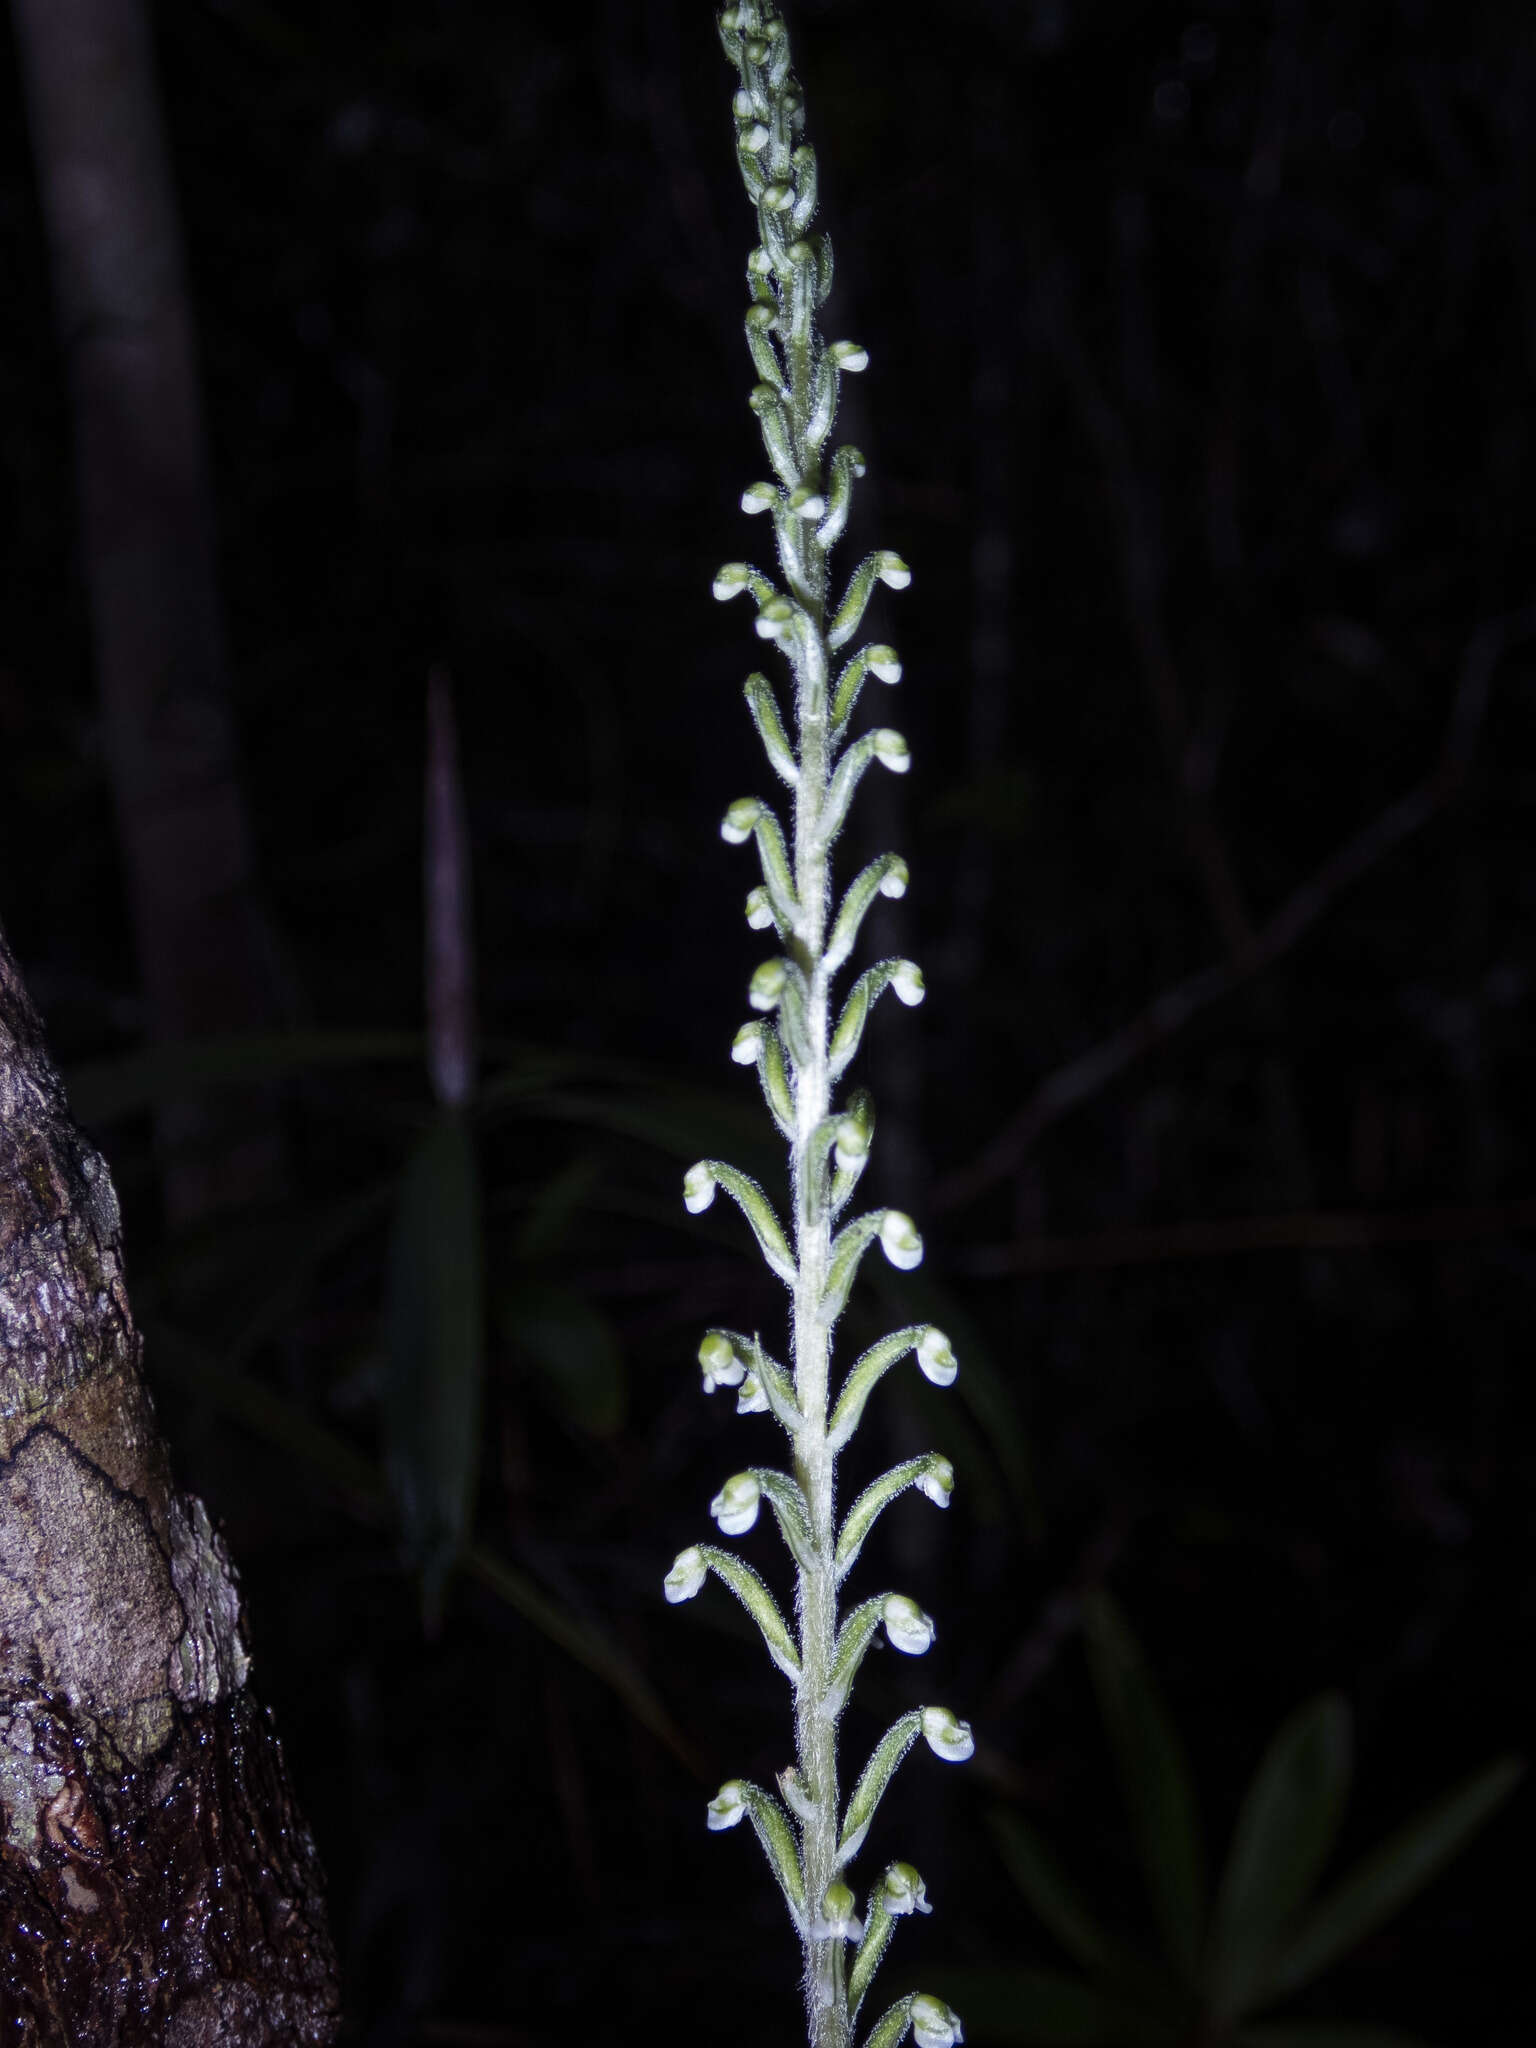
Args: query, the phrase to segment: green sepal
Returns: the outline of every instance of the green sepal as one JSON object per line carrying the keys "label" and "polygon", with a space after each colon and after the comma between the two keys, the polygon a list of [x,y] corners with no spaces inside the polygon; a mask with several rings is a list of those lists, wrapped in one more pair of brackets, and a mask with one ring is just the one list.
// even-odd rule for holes
{"label": "green sepal", "polygon": [[775,1517],[784,1540],[796,1564],[808,1572],[814,1569],[814,1550],[806,1501],[800,1486],[789,1475],[767,1468],[751,1468],[751,1475],[757,1482]]}
{"label": "green sepal", "polygon": [[858,1359],[845,1380],[831,1417],[828,1434],[829,1449],[839,1452],[853,1436],[873,1388],[889,1369],[916,1348],[928,1325],[921,1324],[908,1327],[891,1334],[870,1348]]}
{"label": "green sepal", "polygon": [[782,828],[775,814],[767,806],[762,806],[753,828],[763,874],[773,908],[781,923],[791,932],[797,928],[801,916]]}
{"label": "green sepal", "polygon": [[766,1102],[782,1135],[793,1141],[796,1129],[793,1094],[790,1085],[783,1041],[773,1020],[764,1018],[759,1038],[757,1069]]}
{"label": "green sepal", "polygon": [[911,2025],[911,2012],[917,1993],[908,1995],[889,2008],[866,2037],[863,2048],[898,2048],[898,2044],[903,2041]]}
{"label": "green sepal", "polygon": [[839,1845],[837,1862],[839,1869],[850,1860],[862,1845],[880,1800],[895,1772],[923,1729],[923,1714],[919,1708],[904,1715],[890,1728],[875,1749],[860,1778],[846,1809]]}
{"label": "green sepal", "polygon": [[826,1693],[827,1711],[838,1714],[846,1702],[859,1667],[881,1624],[883,1605],[887,1595],[882,1593],[862,1603],[848,1615],[838,1633]]}
{"label": "green sepal", "polygon": [[851,506],[853,482],[865,475],[865,461],[860,449],[847,444],[837,450],[828,468],[827,511],[817,529],[817,537],[824,549],[830,549],[841,537],[846,528]]}
{"label": "green sepal", "polygon": [[886,1212],[879,1210],[866,1213],[840,1231],[832,1241],[827,1280],[820,1302],[820,1314],[829,1327],[842,1312],[864,1254],[879,1234]]}
{"label": "green sepal", "polygon": [[899,872],[905,884],[906,864],[900,855],[887,852],[864,868],[849,885],[837,914],[823,958],[823,966],[830,973],[845,963],[852,951],[864,919],[888,877]]}
{"label": "green sepal", "polygon": [[864,1932],[850,1967],[847,1982],[847,1995],[850,2020],[856,2020],[865,1995],[888,1946],[895,1927],[895,1919],[885,1903],[883,1880],[871,1894],[864,1921]]}
{"label": "green sepal", "polygon": [[888,551],[878,550],[866,556],[852,575],[844,597],[828,626],[827,639],[829,647],[834,651],[842,647],[858,630],[876,583],[886,575],[896,560]]}
{"label": "green sepal", "polygon": [[952,1484],[952,1470],[941,1454],[929,1453],[900,1464],[875,1481],[859,1495],[844,1520],[837,1542],[835,1565],[839,1579],[845,1576],[856,1560],[876,1519],[886,1506],[909,1488],[930,1475],[948,1472]]}
{"label": "green sepal", "polygon": [[812,450],[819,450],[830,432],[835,419],[840,388],[840,376],[837,366],[824,349],[819,356],[813,372],[811,407],[804,433],[805,444]]}
{"label": "green sepal", "polygon": [[695,1546],[707,1565],[740,1601],[757,1624],[773,1662],[797,1688],[800,1677],[800,1659],[788,1627],[769,1589],[753,1568],[738,1557],[708,1544]]}
{"label": "green sepal", "polygon": [[798,1404],[791,1381],[783,1369],[762,1350],[760,1340],[754,1335],[751,1347],[752,1367],[768,1399],[771,1411],[793,1439],[798,1436],[805,1425],[805,1418]]}
{"label": "green sepal", "polygon": [[[868,1164],[869,1151],[851,1167],[837,1164],[834,1148],[833,1169],[830,1191],[830,1208],[834,1218],[840,1213],[856,1189]],[[875,1120],[874,1100],[867,1089],[853,1090],[844,1116],[854,1118],[863,1129],[867,1145],[872,1138]],[[844,1118],[833,1118],[835,1140],[835,1128]]]}
{"label": "green sepal", "polygon": [[792,788],[797,785],[799,778],[798,764],[784,727],[775,694],[767,678],[758,671],[746,678],[744,692],[748,707],[770,763],[785,783]]}
{"label": "green sepal", "polygon": [[773,1796],[755,1785],[748,1784],[747,1791],[749,1817],[788,1907],[797,1930],[804,1934],[806,1924],[804,1880],[799,1848],[791,1823]]}
{"label": "green sepal", "polygon": [[860,695],[866,677],[873,669],[878,676],[882,667],[893,669],[895,681],[900,679],[901,667],[895,652],[886,642],[867,643],[847,662],[839,674],[832,692],[830,721],[834,745],[840,741]]}
{"label": "green sepal", "polygon": [[827,797],[819,821],[819,829],[829,842],[842,827],[857,786],[875,755],[875,733],[868,733],[846,748],[838,762],[829,784]]}
{"label": "green sepal", "polygon": [[748,405],[758,418],[765,450],[773,467],[786,487],[793,487],[798,480],[799,465],[794,455],[788,419],[777,387],[766,382],[760,382],[749,395]]}
{"label": "green sepal", "polygon": [[829,1079],[835,1082],[843,1073],[859,1049],[870,1008],[891,982],[902,963],[895,959],[887,959],[866,970],[855,983],[844,1004],[829,1045]]}
{"label": "green sepal", "polygon": [[787,1286],[795,1285],[797,1269],[784,1232],[764,1191],[755,1179],[724,1162],[708,1160],[700,1163],[708,1168],[718,1186],[735,1200],[752,1229],[768,1266]]}
{"label": "green sepal", "polygon": [[771,309],[766,302],[758,301],[747,312],[744,322],[747,344],[754,364],[764,382],[782,398],[788,393],[783,367],[775,350],[769,332],[772,322],[761,317]]}
{"label": "green sepal", "polygon": [[815,150],[809,145],[802,145],[793,151],[792,162],[795,173],[795,200],[790,210],[791,223],[798,234],[803,235],[815,212],[818,196],[818,172]]}

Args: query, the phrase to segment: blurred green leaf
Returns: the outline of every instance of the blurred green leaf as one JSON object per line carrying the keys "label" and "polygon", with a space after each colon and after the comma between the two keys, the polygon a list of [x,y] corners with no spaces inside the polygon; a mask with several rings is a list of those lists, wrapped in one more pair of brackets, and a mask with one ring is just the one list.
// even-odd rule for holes
{"label": "blurred green leaf", "polygon": [[602,1170],[598,1160],[585,1156],[574,1159],[561,1169],[535,1194],[515,1239],[514,1249],[517,1259],[528,1262],[547,1258],[560,1249],[576,1214],[599,1183]]}
{"label": "blurred green leaf", "polygon": [[1092,1971],[1104,1971],[1110,1966],[1112,1945],[1086,1903],[1057,1861],[1048,1844],[1020,1814],[996,1809],[989,1816],[989,1824],[1006,1869],[1036,1914],[1073,1956]]}
{"label": "blurred green leaf", "polygon": [[1351,1761],[1351,1716],[1343,1697],[1333,1692],[1307,1702],[1282,1724],[1260,1764],[1244,1798],[1214,1910],[1205,1974],[1208,1996],[1215,2012],[1229,2017],[1247,2008],[1261,1968],[1291,1918],[1313,1888],[1335,1840],[1348,1790]]}
{"label": "blurred green leaf", "polygon": [[242,1035],[151,1046],[72,1070],[66,1080],[73,1113],[85,1124],[103,1123],[206,1090],[280,1079],[310,1068],[421,1060],[425,1041],[419,1032],[314,1031]]}
{"label": "blurred green leaf", "polygon": [[1322,2021],[1285,2023],[1248,2027],[1231,2036],[1233,2048],[1430,2048],[1421,2038],[1398,2031],[1371,2026]]}
{"label": "blurred green leaf", "polygon": [[1504,1756],[1428,1806],[1361,1861],[1308,1915],[1259,1984],[1258,1993],[1268,2001],[1288,1994],[1311,1981],[1338,1956],[1387,1919],[1455,1855],[1514,1788],[1525,1770],[1523,1759]]}
{"label": "blurred green leaf", "polygon": [[1013,1966],[940,1969],[930,1972],[935,1990],[962,2015],[967,2040],[982,2048],[987,2044],[1021,2048],[1139,2048],[1139,2044],[1174,2044],[1183,2038],[1180,2023],[1139,2013],[1092,1986],[1054,1972]]}
{"label": "blurred green leaf", "polygon": [[1186,1981],[1194,1982],[1198,1969],[1204,1925],[1203,1856],[1192,1786],[1182,1746],[1129,1626],[1108,1594],[1095,1590],[1084,1597],[1083,1613],[1090,1668],[1130,1816],[1155,1914],[1170,1956]]}
{"label": "blurred green leaf", "polygon": [[502,1297],[498,1319],[502,1332],[517,1354],[536,1374],[542,1391],[563,1420],[599,1437],[613,1436],[623,1427],[628,1402],[622,1351],[609,1321],[592,1303],[569,1289],[531,1277],[512,1284]]}
{"label": "blurred green leaf", "polygon": [[934,1323],[948,1334],[961,1365],[950,1400],[957,1396],[969,1410],[1005,1482],[1014,1509],[1030,1542],[1038,1541],[1043,1529],[1028,1439],[1005,1374],[980,1331],[954,1294],[925,1270],[903,1275],[881,1262],[866,1269],[881,1300],[892,1306],[903,1321]]}
{"label": "blurred green leaf", "polygon": [[[385,1519],[391,1512],[388,1488],[377,1465],[345,1440],[255,1378],[229,1369],[200,1345],[158,1322],[146,1328],[146,1359],[152,1377],[166,1371],[267,1443],[303,1464],[341,1491],[369,1518]],[[463,1553],[462,1568],[615,1692],[638,1722],[656,1736],[700,1782],[715,1782],[719,1771],[707,1771],[647,1679],[599,1625],[570,1612],[525,1573],[483,1545],[472,1545]]]}
{"label": "blurred green leaf", "polygon": [[430,1620],[439,1613],[444,1581],[469,1529],[478,1474],[483,1340],[482,1247],[477,1168],[470,1134],[462,1114],[445,1108],[416,1147],[402,1178],[391,1245],[384,1335],[386,1358],[384,1413],[385,1465],[399,1509],[406,1555],[422,1572],[424,1608]]}

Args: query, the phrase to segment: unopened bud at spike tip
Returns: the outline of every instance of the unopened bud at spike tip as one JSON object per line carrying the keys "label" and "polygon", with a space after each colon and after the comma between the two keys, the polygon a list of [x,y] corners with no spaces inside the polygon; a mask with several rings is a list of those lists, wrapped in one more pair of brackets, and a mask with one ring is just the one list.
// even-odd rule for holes
{"label": "unopened bud at spike tip", "polygon": [[935,1639],[936,1629],[932,1619],[917,1603],[905,1595],[891,1594],[885,1600],[882,1610],[882,1619],[889,1641],[894,1648],[908,1655],[923,1655]]}
{"label": "unopened bud at spike tip", "polygon": [[691,1546],[678,1554],[664,1581],[665,1596],[669,1604],[679,1604],[693,1598],[702,1587],[707,1576],[707,1567],[701,1550],[696,1546]]}
{"label": "unopened bud at spike tip", "polygon": [[922,1734],[934,1754],[945,1761],[962,1762],[970,1758],[974,1752],[974,1740],[970,1726],[944,1707],[930,1706],[922,1708]]}
{"label": "unopened bud at spike tip", "polygon": [[957,1375],[957,1363],[950,1341],[944,1332],[933,1326],[928,1326],[916,1347],[918,1364],[925,1377],[935,1386],[946,1387],[953,1383]]}
{"label": "unopened bud at spike tip", "polygon": [[723,1534],[734,1536],[745,1534],[756,1524],[762,1494],[759,1483],[750,1473],[740,1473],[727,1480],[711,1503],[710,1511]]}
{"label": "unopened bud at spike tip", "polygon": [[920,1264],[923,1256],[923,1242],[911,1218],[903,1212],[892,1209],[885,1212],[880,1225],[879,1234],[882,1248],[889,1262],[900,1270],[913,1270]]}

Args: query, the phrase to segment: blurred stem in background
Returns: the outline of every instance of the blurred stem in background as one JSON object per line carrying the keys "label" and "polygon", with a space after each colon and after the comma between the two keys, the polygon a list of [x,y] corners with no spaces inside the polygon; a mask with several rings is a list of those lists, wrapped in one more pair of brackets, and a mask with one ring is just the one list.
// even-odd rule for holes
{"label": "blurred stem in background", "polygon": [[[14,0],[13,15],[31,128],[37,191],[51,250],[58,334],[72,397],[82,556],[109,773],[118,819],[149,1041],[159,1044],[274,1024],[279,1008],[273,939],[256,884],[250,829],[239,777],[216,567],[215,524],[182,241],[160,112],[148,22],[140,0]],[[183,1224],[225,1204],[275,1193],[282,1180],[282,1143],[266,1097],[255,1091],[219,1102],[179,1100],[163,1106],[158,1123],[168,1214]]]}

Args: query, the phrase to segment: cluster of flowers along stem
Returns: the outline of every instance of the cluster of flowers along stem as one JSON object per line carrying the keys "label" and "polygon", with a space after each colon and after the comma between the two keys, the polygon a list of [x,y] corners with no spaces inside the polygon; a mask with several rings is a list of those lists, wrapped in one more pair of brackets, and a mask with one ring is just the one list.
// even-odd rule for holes
{"label": "cluster of flowers along stem", "polygon": [[[880,1377],[910,1353],[930,1382],[948,1386],[958,1369],[947,1337],[931,1325],[902,1328],[867,1350],[830,1394],[831,1338],[864,1254],[877,1240],[894,1266],[913,1268],[923,1244],[909,1216],[886,1208],[834,1228],[868,1163],[874,1103],[857,1087],[835,1108],[832,1094],[858,1050],[871,1005],[887,987],[909,1006],[923,1000],[923,975],[912,961],[888,958],[858,976],[832,1022],[832,988],[876,896],[901,897],[909,871],[896,853],[877,858],[851,882],[834,914],[829,853],[866,767],[906,772],[909,754],[900,733],[884,728],[847,738],[864,680],[897,683],[902,665],[891,646],[868,643],[846,658],[877,582],[901,590],[911,577],[900,557],[884,549],[866,556],[832,604],[827,558],[844,531],[863,458],[850,446],[826,454],[843,374],[864,369],[867,353],[849,340],[824,343],[815,323],[833,279],[830,241],[811,227],[817,201],[816,155],[803,141],[803,95],[791,71],[785,24],[776,7],[762,0],[722,10],[719,33],[741,81],[734,102],[738,160],[761,234],[747,261],[746,341],[760,380],[750,396],[775,479],[749,485],[742,510],[772,516],[781,583],[745,563],[727,563],[713,583],[717,598],[751,595],[758,634],[786,658],[793,682],[793,740],[768,677],[749,676],[744,695],[770,765],[790,791],[791,829],[757,796],[732,802],[720,828],[728,844],[756,843],[763,879],[746,898],[749,926],[776,935],[780,950],[750,977],[751,1018],[735,1037],[734,1060],[756,1067],[769,1110],[789,1146],[793,1225],[787,1231],[758,1183],[722,1161],[699,1161],[684,1178],[687,1209],[702,1212],[721,1189],[741,1207],[768,1265],[791,1294],[792,1373],[768,1357],[757,1335],[711,1329],[699,1348],[705,1392],[734,1387],[739,1413],[772,1413],[790,1438],[790,1471],[751,1468],[726,1479],[710,1509],[725,1536],[744,1534],[767,1501],[797,1571],[794,1629],[759,1574],[733,1553],[709,1544],[685,1549],[665,1579],[670,1601],[691,1599],[713,1571],[747,1608],[794,1696],[796,1756],[772,1791],[735,1779],[723,1786],[707,1812],[712,1830],[752,1822],[802,1942],[811,2048],[850,2048],[865,1996],[899,1918],[929,1909],[923,1880],[909,1863],[893,1862],[870,1890],[862,1917],[846,1875],[897,1767],[920,1736],[938,1758],[960,1762],[972,1753],[971,1730],[946,1707],[930,1704],[904,1714],[877,1744],[846,1802],[839,1798],[837,1724],[863,1657],[882,1626],[895,1649],[918,1656],[934,1641],[934,1623],[913,1598],[887,1590],[840,1613],[839,1593],[883,1507],[913,1486],[942,1508],[954,1487],[952,1466],[936,1452],[898,1464],[835,1518],[835,1468]],[[919,2048],[953,2048],[961,2023],[941,2000],[920,1992],[900,1999],[864,2034],[864,2048],[895,2048],[911,2030]]]}

